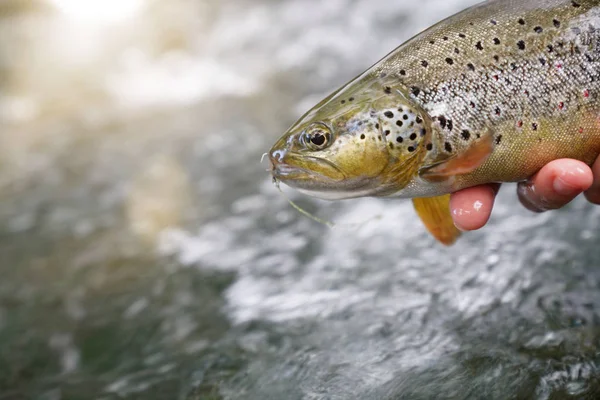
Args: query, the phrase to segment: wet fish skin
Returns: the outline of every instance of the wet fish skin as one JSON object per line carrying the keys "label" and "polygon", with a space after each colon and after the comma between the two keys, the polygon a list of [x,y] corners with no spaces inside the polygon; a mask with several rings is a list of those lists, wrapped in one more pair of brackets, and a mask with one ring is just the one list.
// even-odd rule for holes
{"label": "wet fish skin", "polygon": [[[274,178],[318,197],[343,198],[366,196],[390,196],[420,198],[444,195],[465,188],[485,183],[521,181],[531,176],[547,163],[557,158],[573,158],[591,164],[600,152],[600,0],[490,0],[477,5],[443,21],[406,42],[364,73],[334,93],[307,113],[275,145],[270,152]],[[325,142],[310,143],[315,125],[325,135]]]}

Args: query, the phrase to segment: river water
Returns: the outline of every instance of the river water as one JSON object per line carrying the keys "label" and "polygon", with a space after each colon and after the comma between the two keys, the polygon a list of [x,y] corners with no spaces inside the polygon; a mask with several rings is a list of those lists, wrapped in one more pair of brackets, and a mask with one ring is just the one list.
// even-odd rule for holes
{"label": "river water", "polygon": [[600,399],[600,268],[597,223],[600,211],[580,200],[559,212],[533,215],[518,206],[512,185],[504,187],[488,228],[465,236],[453,248],[443,248],[427,235],[407,201],[367,199],[326,203],[283,190],[308,211],[340,224],[332,230],[297,213],[271,183],[260,156],[302,112],[423,28],[469,5],[473,0],[397,0],[194,0],[146,1],[2,0],[0,12],[0,399],[277,399]]}

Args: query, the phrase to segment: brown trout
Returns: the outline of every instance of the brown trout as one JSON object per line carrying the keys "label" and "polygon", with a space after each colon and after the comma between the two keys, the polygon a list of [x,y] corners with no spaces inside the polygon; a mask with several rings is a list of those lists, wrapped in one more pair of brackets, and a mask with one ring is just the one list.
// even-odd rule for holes
{"label": "brown trout", "polygon": [[406,42],[365,72],[315,106],[287,131],[269,152],[273,178],[314,196],[326,199],[341,199],[367,196],[412,198],[416,209],[429,231],[442,243],[452,244],[460,234],[453,224],[449,208],[449,193],[485,183],[522,181],[530,177],[552,160],[562,158],[578,159],[591,165],[600,151],[600,0],[489,0],[448,18]]}

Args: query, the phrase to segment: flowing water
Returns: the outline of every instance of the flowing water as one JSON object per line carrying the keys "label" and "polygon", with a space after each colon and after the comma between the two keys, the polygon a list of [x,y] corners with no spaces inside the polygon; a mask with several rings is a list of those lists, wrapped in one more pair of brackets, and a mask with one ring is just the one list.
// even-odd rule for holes
{"label": "flowing water", "polygon": [[0,399],[292,399],[600,399],[600,255],[597,223],[600,211],[581,200],[558,212],[534,216],[518,206],[512,185],[503,188],[491,223],[483,231],[465,235],[454,248],[442,248],[427,235],[407,201],[364,199],[326,204],[285,190],[286,194],[309,211],[340,224],[332,230],[297,213],[273,185],[259,157],[303,111],[423,28],[471,4],[473,0],[371,0],[134,0],[106,1],[52,0],[0,0]]}

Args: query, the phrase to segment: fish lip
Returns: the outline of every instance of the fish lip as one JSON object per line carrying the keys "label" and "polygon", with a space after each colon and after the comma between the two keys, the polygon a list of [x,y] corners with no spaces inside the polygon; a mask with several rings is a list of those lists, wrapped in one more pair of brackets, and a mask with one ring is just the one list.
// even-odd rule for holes
{"label": "fish lip", "polygon": [[334,183],[343,179],[335,180],[330,178],[306,169],[285,164],[278,164],[273,166],[271,171],[274,180],[284,182],[289,184],[292,181],[303,181],[314,180],[323,183],[327,182]]}
{"label": "fish lip", "polygon": [[[303,191],[317,192],[322,194],[340,192],[348,194],[339,198],[349,198],[358,197],[351,194],[358,191],[362,197],[367,189],[375,194],[378,181],[380,180],[362,177],[347,178],[347,175],[338,167],[330,161],[319,157],[311,156],[301,156],[305,159],[325,164],[341,174],[339,178],[335,179],[307,169],[302,167],[293,166],[277,159],[273,161],[271,170],[273,183],[278,187],[280,183],[284,183],[288,186]],[[312,196],[323,198],[317,195]]]}
{"label": "fish lip", "polygon": [[[271,172],[275,180],[286,182],[292,180],[298,180],[307,181],[311,179],[323,183],[327,182],[334,183],[346,179],[346,175],[339,167],[329,160],[319,157],[291,153],[287,153],[284,157],[271,157]],[[307,160],[313,163],[322,164],[336,172],[340,176],[335,179],[302,167],[292,165],[296,159],[300,159]]]}

